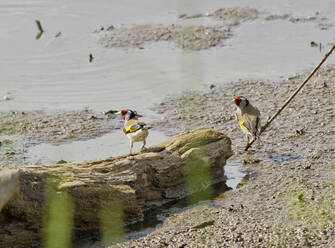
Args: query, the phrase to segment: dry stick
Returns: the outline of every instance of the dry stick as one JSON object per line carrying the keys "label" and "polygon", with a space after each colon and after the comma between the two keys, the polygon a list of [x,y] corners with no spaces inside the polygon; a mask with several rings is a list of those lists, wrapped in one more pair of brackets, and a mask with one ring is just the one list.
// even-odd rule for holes
{"label": "dry stick", "polygon": [[44,31],[39,20],[35,20],[35,22],[37,26],[38,30],[39,28],[40,33],[43,33]]}
{"label": "dry stick", "polygon": [[[334,43],[330,50],[327,53],[321,61],[314,69],[305,79],[301,84],[295,91],[286,101],[283,105],[267,122],[261,129],[259,136],[265,131],[265,130],[272,122],[282,111],[291,101],[298,93],[309,80],[316,72],[327,59],[334,50],[335,48],[335,43]],[[254,139],[245,147],[245,151],[247,151],[251,145],[255,142],[255,139]]]}

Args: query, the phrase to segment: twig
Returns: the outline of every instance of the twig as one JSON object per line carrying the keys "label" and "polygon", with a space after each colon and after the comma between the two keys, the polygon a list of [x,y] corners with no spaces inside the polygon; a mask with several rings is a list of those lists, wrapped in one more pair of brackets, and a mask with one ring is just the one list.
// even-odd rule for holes
{"label": "twig", "polygon": [[44,31],[39,20],[35,20],[35,22],[37,26],[38,30],[39,28],[40,33],[43,33]]}
{"label": "twig", "polygon": [[40,38],[44,32],[44,31],[39,20],[35,20],[35,22],[39,31],[36,35],[35,38],[36,40],[40,39]]}
{"label": "twig", "polygon": [[[301,84],[294,92],[286,101],[280,109],[268,120],[266,124],[262,127],[259,135],[261,135],[265,130],[272,122],[282,111],[292,100],[298,93],[309,80],[316,72],[327,59],[330,55],[335,49],[335,43],[334,43],[330,50],[326,53],[324,57],[321,61],[314,69],[305,79]],[[245,147],[245,151],[247,151],[251,145],[255,142],[255,139],[254,139]]]}

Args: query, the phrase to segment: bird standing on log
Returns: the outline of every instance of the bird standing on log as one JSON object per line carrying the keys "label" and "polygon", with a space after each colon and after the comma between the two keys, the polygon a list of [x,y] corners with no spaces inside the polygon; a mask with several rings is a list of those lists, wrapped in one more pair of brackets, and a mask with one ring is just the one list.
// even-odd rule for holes
{"label": "bird standing on log", "polygon": [[119,115],[123,118],[124,122],[123,131],[126,136],[130,139],[130,150],[129,154],[132,154],[133,143],[136,142],[143,142],[143,147],[142,145],[141,150],[142,152],[145,148],[146,142],[149,132],[148,130],[149,128],[145,123],[138,120],[138,117],[143,117],[140,115],[135,111],[133,111],[129,109],[124,109],[120,111],[115,113],[115,115]]}
{"label": "bird standing on log", "polygon": [[261,125],[260,115],[260,111],[255,107],[251,104],[247,98],[243,96],[237,96],[231,101],[237,106],[236,115],[237,120],[242,130],[246,135],[247,139],[247,147],[249,144],[249,138],[252,138],[256,140],[259,136]]}

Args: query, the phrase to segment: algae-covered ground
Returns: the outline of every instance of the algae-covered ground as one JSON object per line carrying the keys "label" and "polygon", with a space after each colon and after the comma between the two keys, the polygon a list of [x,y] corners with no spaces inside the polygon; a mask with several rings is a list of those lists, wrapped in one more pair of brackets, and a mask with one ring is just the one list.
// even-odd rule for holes
{"label": "algae-covered ground", "polygon": [[203,204],[168,218],[160,228],[145,237],[115,245],[115,247],[335,247],[335,241],[335,121],[335,80],[335,66],[327,66],[319,71],[273,123],[261,137],[261,142],[247,152],[243,152],[244,138],[235,120],[234,114],[235,108],[231,102],[234,95],[244,95],[261,110],[263,124],[285,101],[307,74],[296,76],[279,83],[264,82],[260,81],[238,82],[226,87],[211,86],[208,92],[184,92],[181,96],[168,100],[160,105],[160,112],[165,118],[155,125],[161,125],[170,134],[197,126],[210,126],[223,132],[232,138],[235,154],[232,159],[241,160],[245,169],[257,174],[257,178],[249,182],[243,187],[225,193],[215,201],[215,206]]}
{"label": "algae-covered ground", "polygon": [[[233,28],[244,22],[258,19],[262,19],[265,21],[284,20],[292,23],[315,22],[321,30],[326,30],[332,25],[328,23],[328,19],[323,17],[318,13],[312,16],[293,16],[290,14],[274,14],[265,12],[261,12],[257,9],[244,7],[237,7],[235,8],[221,8],[212,12],[204,13],[183,13],[178,15],[179,21],[177,24],[138,24],[130,26],[117,25],[119,26],[110,25],[106,27],[102,27],[95,32],[102,33],[98,42],[105,47],[128,48],[137,48],[144,49],[145,43],[150,43],[164,41],[168,41],[174,43],[176,47],[187,50],[200,50],[218,46],[223,46],[225,40],[233,36]],[[202,21],[206,24],[201,24]]]}

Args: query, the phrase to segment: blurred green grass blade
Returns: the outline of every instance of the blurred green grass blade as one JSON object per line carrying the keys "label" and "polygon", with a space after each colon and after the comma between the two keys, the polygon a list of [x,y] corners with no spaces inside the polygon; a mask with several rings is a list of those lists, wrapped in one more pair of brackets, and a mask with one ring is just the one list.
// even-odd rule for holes
{"label": "blurred green grass blade", "polygon": [[65,191],[57,192],[52,185],[48,185],[46,193],[46,202],[44,220],[44,247],[49,248],[70,248],[72,243],[73,217],[73,204],[67,192]]}
{"label": "blurred green grass blade", "polygon": [[114,243],[121,242],[125,240],[125,228],[123,218],[123,208],[121,199],[118,201],[113,201],[112,203],[106,204],[101,206],[100,216],[101,230],[101,238],[104,245],[109,245]]}
{"label": "blurred green grass blade", "polygon": [[192,204],[196,203],[202,200],[206,200],[211,198],[213,194],[212,185],[210,166],[207,154],[203,150],[197,149],[193,149],[186,160],[186,163],[184,169],[184,174],[186,178],[186,185],[188,193],[190,194],[189,199],[189,203]]}

